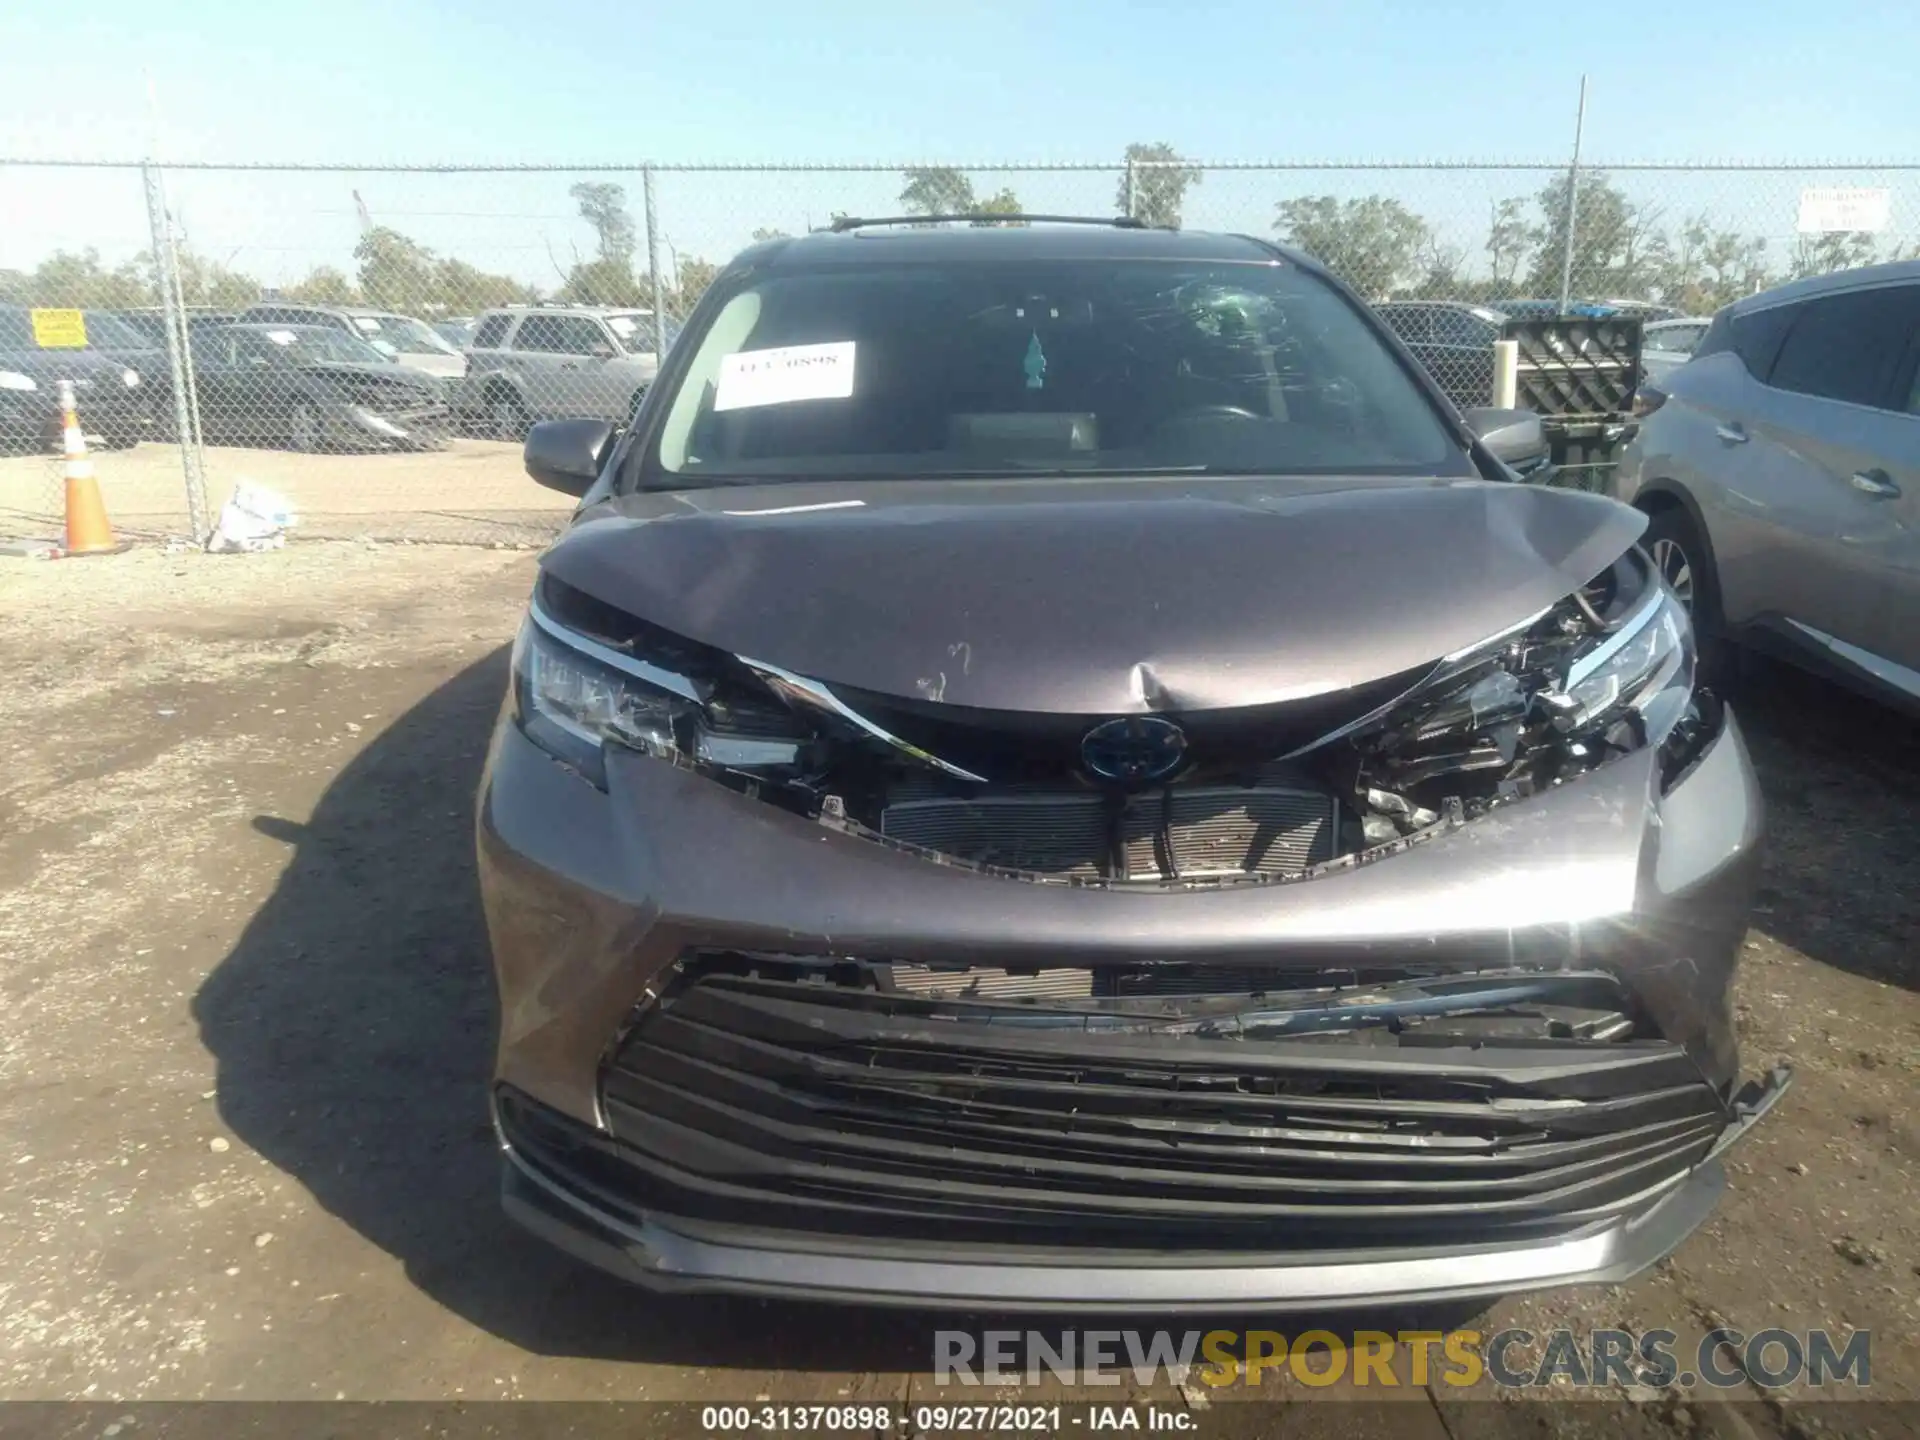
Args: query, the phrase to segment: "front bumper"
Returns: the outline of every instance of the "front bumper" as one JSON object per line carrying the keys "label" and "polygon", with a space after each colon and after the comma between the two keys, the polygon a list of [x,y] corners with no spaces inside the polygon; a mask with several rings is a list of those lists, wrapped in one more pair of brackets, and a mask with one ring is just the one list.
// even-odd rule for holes
{"label": "front bumper", "polygon": [[337,436],[359,442],[372,441],[397,445],[436,447],[447,440],[452,424],[451,411],[443,404],[426,405],[400,410],[385,410],[354,404],[342,406],[334,417],[333,428]]}
{"label": "front bumper", "polygon": [[1184,1256],[1129,1257],[1117,1264],[1090,1253],[967,1257],[872,1246],[823,1248],[815,1237],[762,1232],[746,1235],[691,1234],[670,1220],[623,1218],[503,1144],[502,1199],[506,1213],[533,1233],[589,1264],[650,1290],[673,1293],[732,1293],[774,1298],[951,1309],[1215,1312],[1227,1308],[1280,1312],[1328,1307],[1443,1303],[1564,1285],[1622,1283],[1667,1255],[1707,1218],[1726,1184],[1717,1156],[1771,1108],[1790,1083],[1786,1072],[1776,1072],[1751,1089],[1712,1152],[1684,1181],[1629,1217],[1532,1244],[1354,1253],[1297,1253],[1202,1260]]}
{"label": "front bumper", "polygon": [[613,756],[604,794],[560,767],[503,722],[489,758],[478,823],[482,886],[502,996],[498,1082],[595,1136],[610,1133],[601,1085],[613,1047],[639,1004],[689,949],[716,946],[804,955],[870,955],[934,965],[1091,966],[1177,961],[1217,965],[1383,966],[1415,952],[1428,967],[1577,969],[1611,974],[1725,1109],[1722,1132],[1686,1170],[1598,1217],[1527,1237],[1423,1238],[1415,1245],[1215,1252],[1039,1250],[796,1232],[779,1224],[703,1224],[703,1213],[622,1205],[504,1139],[507,1208],[520,1220],[586,1259],[653,1287],[745,1291],[932,1305],[1205,1307],[1218,1304],[1287,1306],[1478,1295],[1628,1275],[1663,1255],[1705,1217],[1722,1183],[1714,1156],[1773,1102],[1785,1077],[1734,1095],[1737,1070],[1729,991],[1758,859],[1760,797],[1732,715],[1708,748],[1664,796],[1650,752],[1628,757],[1577,781],[1390,856],[1292,883],[1149,892],[1042,885],[944,866],[791,816],[657,760]]}
{"label": "front bumper", "polygon": [[[118,439],[137,438],[152,426],[145,386],[128,388],[116,382],[97,382],[76,390],[76,414],[85,433]],[[35,391],[0,390],[0,444],[58,447],[62,432],[63,416],[57,391],[45,384]]]}

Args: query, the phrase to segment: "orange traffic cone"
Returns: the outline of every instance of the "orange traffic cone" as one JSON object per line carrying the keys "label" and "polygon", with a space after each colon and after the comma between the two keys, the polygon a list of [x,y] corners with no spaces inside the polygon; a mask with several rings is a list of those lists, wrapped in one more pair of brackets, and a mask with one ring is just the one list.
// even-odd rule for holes
{"label": "orange traffic cone", "polygon": [[61,380],[60,397],[63,411],[65,496],[65,552],[69,555],[110,553],[118,549],[76,412],[73,387],[70,381]]}

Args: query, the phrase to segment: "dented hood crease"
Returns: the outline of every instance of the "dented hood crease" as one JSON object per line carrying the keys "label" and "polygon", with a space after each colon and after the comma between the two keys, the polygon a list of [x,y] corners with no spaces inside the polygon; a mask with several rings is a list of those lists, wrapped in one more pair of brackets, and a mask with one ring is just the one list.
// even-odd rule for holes
{"label": "dented hood crease", "polygon": [[589,511],[541,562],[555,578],[664,629],[834,685],[976,708],[1074,714],[1116,714],[1261,705],[1338,691],[1412,669],[1504,630],[1592,579],[1638,538],[1645,516],[1606,497],[1487,481],[1192,481],[877,482],[779,485],[619,497]]}

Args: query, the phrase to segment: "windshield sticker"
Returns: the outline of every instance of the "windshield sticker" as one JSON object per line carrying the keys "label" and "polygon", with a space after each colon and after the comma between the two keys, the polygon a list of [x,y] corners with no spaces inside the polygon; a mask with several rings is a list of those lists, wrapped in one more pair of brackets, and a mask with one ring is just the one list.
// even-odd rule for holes
{"label": "windshield sticker", "polygon": [[854,384],[855,342],[848,341],[740,352],[721,358],[713,407],[716,412],[816,399],[851,398]]}
{"label": "windshield sticker", "polygon": [[1037,332],[1031,334],[1030,342],[1023,363],[1023,369],[1026,376],[1026,389],[1043,389],[1047,362]]}
{"label": "windshield sticker", "polygon": [[296,343],[298,336],[291,330],[273,330],[267,332],[267,338],[276,344],[284,346]]}
{"label": "windshield sticker", "polygon": [[379,320],[372,317],[353,317],[353,322],[356,327],[363,332],[370,333],[377,332],[383,328]]}

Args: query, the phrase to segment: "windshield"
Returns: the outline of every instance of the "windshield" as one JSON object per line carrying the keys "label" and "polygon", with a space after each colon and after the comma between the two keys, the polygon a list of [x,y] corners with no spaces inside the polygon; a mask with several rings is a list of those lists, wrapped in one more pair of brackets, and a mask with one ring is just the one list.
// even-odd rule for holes
{"label": "windshield", "polygon": [[712,317],[669,403],[657,442],[642,462],[642,484],[678,488],[731,480],[828,475],[933,476],[1189,471],[1209,473],[1471,473],[1463,450],[1433,405],[1349,302],[1317,278],[1285,263],[984,261],[763,274],[730,296]]}
{"label": "windshield", "polygon": [[297,363],[328,361],[378,365],[389,364],[388,358],[372,346],[341,331],[319,326],[271,327],[259,333],[287,357]]}
{"label": "windshield", "polygon": [[351,321],[361,337],[386,354],[406,353],[453,354],[458,353],[448,342],[421,321],[406,316],[384,315],[352,315]]}
{"label": "windshield", "polygon": [[[607,315],[607,323],[617,336],[623,348],[634,353],[648,353],[654,349],[654,323],[652,315],[646,311]],[[669,317],[664,324],[665,349],[670,349],[680,332],[679,324]]]}

